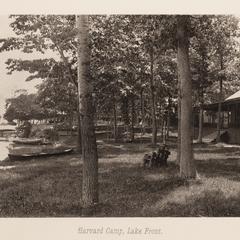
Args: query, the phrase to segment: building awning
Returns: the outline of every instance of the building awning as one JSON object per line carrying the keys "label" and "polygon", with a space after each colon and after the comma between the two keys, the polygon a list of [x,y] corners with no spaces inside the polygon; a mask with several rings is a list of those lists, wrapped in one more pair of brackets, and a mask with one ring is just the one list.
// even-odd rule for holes
{"label": "building awning", "polygon": [[[238,91],[224,100],[222,103],[222,108],[221,106],[222,111],[229,111],[231,106],[236,104],[240,103],[240,90]],[[218,101],[217,103],[207,104],[203,106],[204,111],[205,110],[214,111],[218,111]]]}
{"label": "building awning", "polygon": [[240,102],[240,90],[238,91],[232,95],[225,99],[225,102],[238,101]]}

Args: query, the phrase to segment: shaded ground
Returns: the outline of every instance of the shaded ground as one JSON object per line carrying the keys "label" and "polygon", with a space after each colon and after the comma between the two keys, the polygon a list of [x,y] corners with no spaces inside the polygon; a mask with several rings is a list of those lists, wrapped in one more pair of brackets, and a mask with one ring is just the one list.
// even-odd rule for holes
{"label": "shaded ground", "polygon": [[[110,141],[98,140],[99,157],[100,204],[96,216],[122,217],[145,216],[240,216],[240,148],[206,144],[200,145],[194,145],[194,149],[198,172],[198,179],[193,181],[183,181],[178,176],[178,168],[174,163],[176,156],[175,138],[170,141],[171,153],[169,167],[160,169],[142,169],[142,158],[144,153],[152,151],[146,140],[142,139],[134,143],[114,143]],[[35,159],[28,161],[0,162],[0,217],[58,217],[63,216],[76,217],[81,215],[81,172],[82,164],[81,157],[77,154],[63,156]]]}

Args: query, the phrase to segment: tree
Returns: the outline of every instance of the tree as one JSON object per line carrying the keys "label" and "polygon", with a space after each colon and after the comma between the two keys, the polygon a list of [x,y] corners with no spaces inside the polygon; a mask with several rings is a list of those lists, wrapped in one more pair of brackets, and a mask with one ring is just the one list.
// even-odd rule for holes
{"label": "tree", "polygon": [[[42,53],[50,50],[60,55],[60,58],[64,66],[66,72],[65,77],[65,81],[70,81],[77,87],[76,53],[76,40],[75,17],[72,15],[60,16],[62,15],[16,15],[11,17],[13,20],[11,27],[17,36],[5,39],[0,39],[0,51],[10,51],[16,49],[20,50],[26,53],[31,53],[35,51]],[[32,75],[26,80],[30,80],[37,77],[46,78],[47,69],[51,69],[57,61],[53,59],[39,59],[31,61],[15,60],[11,59],[7,61],[9,72],[25,70],[29,71]],[[79,140],[78,145],[78,149],[81,144]],[[80,135],[80,126],[79,128],[79,137]],[[41,63],[38,67],[37,63]],[[80,123],[78,123],[79,127]]]}
{"label": "tree", "polygon": [[159,56],[164,53],[170,44],[167,40],[171,32],[171,24],[169,24],[170,20],[168,16],[158,16],[153,15],[149,16],[137,16],[136,18],[132,18],[133,23],[135,23],[135,27],[137,30],[138,36],[141,40],[142,44],[141,44],[143,49],[140,55],[143,58],[145,71],[148,76],[148,82],[150,99],[150,103],[152,126],[152,145],[156,145],[157,141],[157,118],[156,114],[157,98],[156,94],[157,92],[157,81],[158,76],[156,72]]}
{"label": "tree", "polygon": [[78,106],[77,99],[77,95],[76,86],[71,82],[65,80],[66,75],[64,70],[64,66],[61,62],[54,65],[54,66],[48,74],[47,78],[43,79],[41,83],[37,87],[38,90],[37,95],[37,100],[41,107],[53,115],[57,115],[61,114],[63,119],[67,124],[69,129],[72,129],[73,126],[74,116],[76,116]]}
{"label": "tree", "polygon": [[228,63],[232,59],[236,52],[236,45],[239,43],[235,40],[238,35],[238,24],[239,22],[237,18],[233,16],[221,16],[217,16],[214,18],[212,18],[212,26],[214,29],[214,33],[212,36],[211,43],[213,47],[214,53],[212,56],[212,60],[215,64],[212,70],[216,73],[215,75],[219,83],[218,111],[217,118],[217,142],[221,141],[220,140],[221,120],[222,103],[223,99],[223,83],[226,79],[226,71]]}
{"label": "tree", "polygon": [[36,120],[40,120],[46,117],[47,113],[36,101],[36,95],[34,94],[28,94],[21,91],[20,94],[19,94],[12,98],[7,99],[6,102],[6,111],[4,115],[4,118],[10,122],[14,120],[22,121],[36,119]]}
{"label": "tree", "polygon": [[181,127],[180,158],[180,176],[186,178],[194,178],[196,175],[195,165],[193,156],[192,141],[192,87],[190,70],[189,59],[189,39],[188,32],[189,32],[188,28],[190,24],[190,17],[186,15],[177,16],[177,28],[178,50],[178,67],[180,86],[181,111],[181,115],[180,120]]}
{"label": "tree", "polygon": [[211,21],[212,16],[201,15],[203,16],[196,16],[191,18],[193,27],[193,35],[191,39],[190,46],[190,50],[191,58],[190,56],[191,63],[191,67],[193,83],[193,90],[195,94],[193,94],[195,101],[195,107],[199,107],[199,115],[198,142],[202,144],[203,130],[203,107],[207,88],[211,86],[213,81],[210,77],[210,73],[209,69],[211,52],[212,52],[212,47],[210,43],[211,41],[211,37],[214,33],[214,29],[212,28]]}
{"label": "tree", "polygon": [[91,28],[92,46],[92,60],[91,64],[93,69],[92,73],[94,77],[94,88],[97,94],[97,112],[102,115],[109,116],[111,113],[110,119],[113,119],[113,129],[115,141],[118,134],[117,131],[117,119],[120,118],[124,120],[125,129],[130,132],[131,140],[134,140],[134,126],[136,118],[134,116],[136,105],[138,98],[139,73],[141,68],[140,43],[134,30],[134,26],[130,21],[130,16],[98,16],[93,19]]}
{"label": "tree", "polygon": [[231,92],[237,86],[238,79],[237,75],[237,64],[239,56],[239,41],[237,40],[238,36],[238,18],[230,15],[226,16],[221,15],[221,16],[202,15],[200,16],[191,16],[192,24],[192,35],[190,45],[190,50],[191,70],[193,74],[193,86],[195,107],[199,108],[199,127],[198,142],[202,142],[203,116],[203,105],[212,102],[218,102],[218,122],[217,126],[218,142],[220,138],[221,118],[221,103],[226,95],[228,96],[228,89],[232,89]]}
{"label": "tree", "polygon": [[82,196],[83,214],[92,214],[95,206],[98,202],[98,161],[97,148],[94,125],[94,117],[92,95],[92,80],[90,74],[90,52],[91,54],[89,43],[89,16],[85,15],[77,16],[78,44],[78,87],[79,99],[80,107],[79,112],[81,119],[82,150],[83,168]]}
{"label": "tree", "polygon": [[157,108],[159,112],[159,118],[163,120],[161,121],[162,129],[162,137],[164,144],[169,136],[170,119],[173,115],[172,113],[172,109],[176,100],[178,95],[177,92],[177,61],[176,57],[177,57],[175,49],[169,49],[163,54],[158,57],[158,63],[156,67],[156,76],[157,80],[156,82]]}

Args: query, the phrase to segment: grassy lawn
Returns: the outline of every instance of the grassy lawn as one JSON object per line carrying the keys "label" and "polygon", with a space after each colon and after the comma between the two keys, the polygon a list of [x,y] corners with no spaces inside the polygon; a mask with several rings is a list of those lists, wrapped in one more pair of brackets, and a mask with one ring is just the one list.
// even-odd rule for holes
{"label": "grassy lawn", "polygon": [[[100,203],[98,207],[96,217],[114,217],[183,216],[240,216],[240,147],[228,147],[204,144],[200,145],[194,145],[194,149],[198,172],[198,179],[188,181],[178,178],[178,167],[173,163],[176,156],[175,139],[169,143],[171,153],[169,167],[160,169],[142,169],[142,158],[144,153],[152,151],[146,141],[142,140],[135,143],[115,143],[108,141],[98,141],[99,155],[99,161]],[[81,215],[81,173],[82,163],[81,158],[77,153],[63,156],[29,160],[28,161],[0,162],[0,217],[77,217]]]}

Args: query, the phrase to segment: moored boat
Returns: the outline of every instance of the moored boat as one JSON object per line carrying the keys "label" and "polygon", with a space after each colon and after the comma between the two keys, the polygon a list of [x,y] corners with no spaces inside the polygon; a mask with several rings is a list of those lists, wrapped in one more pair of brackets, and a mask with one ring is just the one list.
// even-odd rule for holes
{"label": "moored boat", "polygon": [[48,147],[50,146],[46,146],[42,147],[34,147],[36,148],[30,147],[32,148],[20,147],[14,147],[13,149],[9,149],[9,153],[8,156],[10,160],[21,160],[34,158],[41,157],[49,157],[55,155],[60,155],[70,153],[73,151],[73,148],[72,148],[65,146],[54,146]]}
{"label": "moored boat", "polygon": [[39,138],[40,139],[35,138],[37,139],[31,138],[33,139],[28,138],[30,139],[26,138],[16,138],[12,140],[13,143],[18,144],[33,145],[39,145],[43,143],[43,140]]}
{"label": "moored boat", "polygon": [[8,138],[4,137],[0,137],[0,141],[9,141]]}

